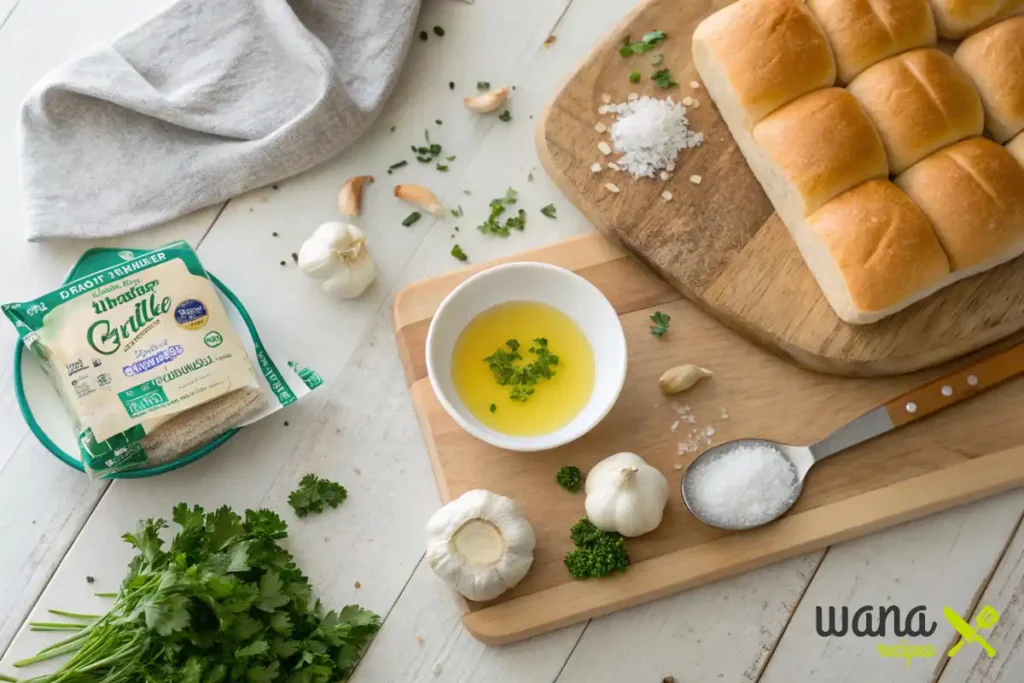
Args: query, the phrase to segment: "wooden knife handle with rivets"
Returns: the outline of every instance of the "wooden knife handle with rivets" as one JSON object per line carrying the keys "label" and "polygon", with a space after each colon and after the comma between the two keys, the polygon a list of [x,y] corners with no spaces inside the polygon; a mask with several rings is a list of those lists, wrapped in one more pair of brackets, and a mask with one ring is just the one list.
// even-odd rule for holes
{"label": "wooden knife handle with rivets", "polygon": [[962,402],[1024,372],[1024,344],[1018,344],[1010,349],[1000,352],[908,392],[886,403],[885,406],[894,426],[898,427]]}

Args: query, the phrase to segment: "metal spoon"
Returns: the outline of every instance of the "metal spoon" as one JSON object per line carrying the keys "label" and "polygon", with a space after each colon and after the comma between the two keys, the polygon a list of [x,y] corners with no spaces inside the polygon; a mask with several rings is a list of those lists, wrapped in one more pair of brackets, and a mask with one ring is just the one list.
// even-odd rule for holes
{"label": "metal spoon", "polygon": [[[794,446],[765,439],[740,439],[712,447],[692,462],[681,481],[682,497],[688,509],[699,519],[709,525],[730,530],[740,530],[756,528],[774,521],[786,513],[799,498],[808,472],[818,462],[852,447],[966,400],[1024,372],[1024,343],[1013,347],[908,392],[870,411],[841,427],[825,438],[809,446]],[[715,459],[727,458],[743,445],[772,449],[791,466],[793,476],[791,489],[758,517],[741,524],[731,523],[708,512],[702,500],[699,484],[701,470]],[[740,506],[747,501],[734,501]]]}

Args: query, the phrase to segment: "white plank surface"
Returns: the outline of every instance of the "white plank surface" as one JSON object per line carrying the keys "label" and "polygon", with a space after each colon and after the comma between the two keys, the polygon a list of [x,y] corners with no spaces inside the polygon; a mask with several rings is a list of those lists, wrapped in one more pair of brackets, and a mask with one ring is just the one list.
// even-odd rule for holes
{"label": "white plank surface", "polygon": [[[982,588],[1019,519],[1023,498],[1015,493],[833,549],[821,560],[821,552],[505,648],[486,648],[463,632],[453,601],[421,561],[424,523],[439,501],[398,360],[390,322],[391,297],[402,284],[458,266],[448,252],[456,240],[476,263],[590,230],[540,171],[532,141],[534,118],[595,41],[634,5],[633,0],[524,0],[520,2],[426,0],[419,26],[444,25],[446,38],[416,42],[395,94],[373,131],[343,156],[308,173],[231,201],[199,247],[202,258],[246,303],[262,333],[320,372],[329,382],[295,407],[241,434],[208,459],[156,479],[114,483],[107,491],[50,459],[22,425],[10,390],[10,365],[0,362],[0,513],[13,522],[0,572],[0,653],[29,608],[102,609],[90,591],[116,588],[130,553],[118,536],[142,516],[166,515],[177,500],[241,508],[266,505],[284,513],[292,526],[291,546],[327,604],[358,602],[389,617],[357,672],[353,683],[403,681],[560,681],[659,681],[667,674],[682,682],[924,682],[926,666],[881,660],[865,640],[857,652],[814,634],[813,605],[926,601],[934,618],[945,600],[966,611]],[[0,127],[14,122],[20,100],[39,74],[84,46],[128,27],[160,6],[116,0],[23,0],[0,31]],[[378,283],[358,301],[330,302],[297,273],[290,256],[319,222],[338,219],[334,196],[345,177],[373,173],[360,219],[381,272]],[[26,246],[21,239],[13,146],[0,135],[0,299],[34,295],[59,279],[84,245]],[[287,493],[310,470],[344,483],[351,494],[340,510],[297,521],[286,504]],[[1018,634],[1021,539],[1018,535],[992,582],[992,603],[1006,612],[996,632],[1008,653]],[[512,185],[530,216],[526,232],[504,239],[482,236],[473,227],[487,215],[487,203]],[[396,181],[428,185],[447,206],[462,205],[464,218],[424,219],[409,229],[399,223],[412,210],[390,197]],[[511,123],[470,115],[460,103],[480,79],[514,86]],[[962,655],[942,673],[941,683],[1017,682],[1021,666],[993,670]],[[127,241],[133,244],[158,244],[180,235],[198,244],[215,215],[210,210]],[[407,148],[421,142],[424,128],[456,158],[447,174],[416,162]],[[52,635],[22,631],[0,662],[0,671],[52,640]],[[0,336],[0,357],[10,357],[15,337],[6,328]],[[559,208],[556,222],[540,216],[536,209],[552,201]],[[404,157],[411,164],[389,176],[385,167]],[[546,49],[542,42],[553,31],[559,39]]]}

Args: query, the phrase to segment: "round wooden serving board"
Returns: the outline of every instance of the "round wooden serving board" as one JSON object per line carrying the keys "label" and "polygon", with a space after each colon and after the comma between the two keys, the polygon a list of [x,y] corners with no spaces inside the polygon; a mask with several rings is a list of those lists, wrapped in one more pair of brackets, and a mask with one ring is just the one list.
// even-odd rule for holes
{"label": "round wooden serving board", "polygon": [[[647,0],[596,47],[547,108],[537,127],[537,143],[542,163],[560,189],[601,231],[617,240],[691,300],[724,323],[753,340],[807,368],[834,374],[861,376],[897,374],[930,367],[1009,336],[1024,328],[1024,262],[1020,259],[958,283],[888,319],[866,327],[844,324],[832,311],[785,228],[748,167],[706,91],[688,84],[699,79],[690,57],[690,35],[702,19],[730,2],[726,0]],[[599,153],[597,143],[609,136],[593,130],[598,120],[610,125],[613,116],[598,114],[602,94],[608,93],[615,102],[625,101],[630,92],[680,100],[691,95],[701,106],[688,112],[691,129],[705,133],[704,146],[682,152],[670,180],[633,179],[628,174],[607,170],[591,173],[590,164],[614,160]],[[651,66],[651,53],[622,58],[617,51],[626,35],[635,38],[658,28],[669,37],[654,50],[664,54],[662,67]],[[648,80],[651,71],[667,66],[680,86],[664,91]],[[634,86],[627,78],[634,69],[643,73],[643,80]],[[613,195],[603,185],[613,181],[622,191]],[[667,202],[659,196],[667,188],[674,198]],[[703,177],[699,185],[689,182],[691,174]]]}

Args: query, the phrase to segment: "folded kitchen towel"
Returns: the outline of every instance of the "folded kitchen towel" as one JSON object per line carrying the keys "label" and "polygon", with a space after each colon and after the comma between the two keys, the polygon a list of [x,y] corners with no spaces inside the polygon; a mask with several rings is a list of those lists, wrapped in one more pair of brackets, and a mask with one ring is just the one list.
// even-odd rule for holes
{"label": "folded kitchen towel", "polygon": [[178,0],[162,13],[133,30],[50,73],[29,95],[20,114],[21,180],[26,200],[29,240],[106,237],[143,229],[307,169],[346,148],[375,119],[394,83],[414,30],[420,0]]}

